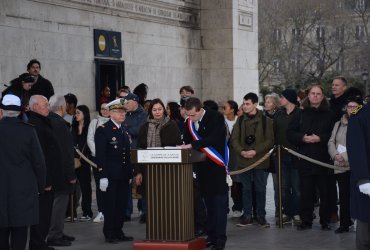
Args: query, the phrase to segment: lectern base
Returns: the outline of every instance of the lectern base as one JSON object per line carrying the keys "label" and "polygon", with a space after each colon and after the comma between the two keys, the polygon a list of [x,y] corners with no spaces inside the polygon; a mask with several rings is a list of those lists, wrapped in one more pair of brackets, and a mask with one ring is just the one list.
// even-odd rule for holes
{"label": "lectern base", "polygon": [[201,250],[205,249],[206,242],[205,239],[201,238],[197,238],[190,241],[182,242],[169,242],[147,241],[135,241],[134,246],[134,250],[187,250]]}

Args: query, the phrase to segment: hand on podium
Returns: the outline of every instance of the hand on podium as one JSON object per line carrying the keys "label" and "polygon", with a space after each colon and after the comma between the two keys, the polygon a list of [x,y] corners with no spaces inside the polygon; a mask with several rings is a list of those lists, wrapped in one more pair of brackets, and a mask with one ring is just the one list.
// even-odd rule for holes
{"label": "hand on podium", "polygon": [[108,184],[108,179],[106,178],[102,178],[100,179],[100,183],[99,187],[102,192],[105,192],[107,190]]}
{"label": "hand on podium", "polygon": [[180,145],[178,146],[182,149],[191,149],[192,147],[192,145],[190,144],[182,144],[184,145]]}

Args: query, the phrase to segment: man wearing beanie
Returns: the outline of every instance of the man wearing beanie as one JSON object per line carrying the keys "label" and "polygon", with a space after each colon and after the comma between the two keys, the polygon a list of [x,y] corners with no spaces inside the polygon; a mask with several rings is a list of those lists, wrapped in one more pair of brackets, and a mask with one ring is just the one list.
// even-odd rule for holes
{"label": "man wearing beanie", "polygon": [[39,223],[38,193],[43,191],[45,184],[45,178],[46,172],[45,167],[45,163],[41,147],[33,126],[25,123],[17,118],[21,111],[21,102],[20,98],[14,95],[8,94],[4,96],[0,105],[0,111],[4,117],[0,121],[0,137],[3,143],[0,143],[0,201],[0,249],[25,249],[27,240],[28,227]]}
{"label": "man wearing beanie", "polygon": [[[284,212],[283,221],[285,223],[290,223],[292,219],[296,224],[300,222],[299,213],[299,201],[300,197],[299,178],[298,170],[294,164],[292,155],[288,154],[285,150],[281,150],[281,160],[282,174],[284,177],[282,181],[282,190],[283,214]],[[274,126],[275,145],[280,145],[294,150],[295,146],[288,142],[286,135],[289,124],[293,117],[299,115],[301,111],[298,106],[297,95],[296,91],[293,89],[285,89],[281,95],[280,102],[281,108],[275,114],[273,128]]]}

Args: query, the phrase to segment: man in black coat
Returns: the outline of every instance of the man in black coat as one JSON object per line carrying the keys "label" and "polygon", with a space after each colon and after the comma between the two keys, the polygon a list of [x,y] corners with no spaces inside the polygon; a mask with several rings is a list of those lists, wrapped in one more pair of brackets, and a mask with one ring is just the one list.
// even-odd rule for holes
{"label": "man in black coat", "polygon": [[350,207],[351,217],[357,219],[356,238],[356,246],[358,250],[370,249],[370,144],[369,146],[370,138],[370,102],[363,107],[361,106],[357,109],[353,111],[348,123],[346,143],[350,167],[351,169],[351,191],[350,198],[351,202]]}
{"label": "man in black coat", "polygon": [[58,171],[60,171],[62,162],[61,157],[61,150],[54,134],[53,127],[51,121],[48,117],[49,113],[49,104],[46,97],[39,95],[35,95],[30,98],[29,106],[30,104],[29,123],[34,125],[43,151],[46,165],[46,184],[44,193],[39,196],[40,217],[40,221],[39,225],[32,226],[30,232],[29,250],[35,250],[54,249],[47,246],[45,240],[49,230],[50,225],[50,221],[53,203],[53,193],[57,185],[56,179],[60,178]]}
{"label": "man in black coat", "polygon": [[[226,241],[227,206],[228,200],[228,190],[226,170],[224,166],[220,166],[208,157],[205,162],[197,163],[197,171],[196,176],[199,181],[201,193],[205,201],[207,212],[207,236],[207,247],[212,246],[212,249],[224,249]],[[186,121],[188,125],[184,132],[184,141],[186,145],[182,145],[182,148],[187,149],[192,148],[196,150],[201,150],[212,147],[216,151],[224,158],[225,154],[226,128],[224,118],[222,114],[216,111],[210,110],[205,111],[202,106],[201,102],[198,98],[190,97],[185,104],[185,111],[188,118]],[[193,137],[191,128],[196,129],[195,133],[199,135],[198,140]]]}
{"label": "man in black coat", "polygon": [[98,127],[95,134],[96,158],[100,178],[99,187],[103,194],[104,220],[103,234],[107,243],[115,244],[121,241],[132,241],[133,238],[124,234],[122,230],[124,221],[124,214],[127,204],[129,187],[129,183],[133,176],[130,160],[130,139],[127,131],[122,124],[125,119],[126,111],[121,103],[120,98],[107,104],[106,108],[109,108],[110,120],[106,123]]}
{"label": "man in black coat", "polygon": [[31,125],[24,123],[17,118],[21,110],[21,101],[16,95],[5,95],[0,106],[0,112],[5,116],[0,121],[0,137],[2,141],[0,144],[0,201],[0,249],[25,249],[27,239],[28,227],[39,223],[38,193],[43,191],[45,183],[45,163],[40,144],[34,129]]}
{"label": "man in black coat", "polygon": [[[323,93],[323,88],[319,85],[313,85],[309,91],[308,97],[302,102],[303,110],[294,116],[289,124],[287,132],[287,140],[298,148],[299,153],[319,161],[329,163],[330,157],[328,153],[328,148],[327,144],[331,134],[333,126],[333,115],[328,106],[328,103]],[[314,204],[314,193],[317,185],[320,195],[320,219],[321,229],[325,231],[330,230],[329,221],[330,215],[328,201],[328,177],[333,171],[300,158],[296,163],[299,168],[301,196],[300,205],[300,216],[302,221],[301,225],[297,225],[297,230],[305,230],[312,229]]]}
{"label": "man in black coat", "polygon": [[53,127],[54,136],[55,136],[63,153],[61,158],[62,162],[62,168],[56,169],[58,177],[55,182],[54,188],[54,197],[50,228],[47,242],[49,246],[70,246],[71,242],[76,238],[64,234],[65,211],[66,211],[69,199],[69,195],[73,190],[73,184],[76,183],[76,176],[74,166],[74,159],[73,140],[67,123],[63,118],[66,113],[66,104],[64,96],[60,95],[53,95],[50,99],[50,109],[49,118]]}

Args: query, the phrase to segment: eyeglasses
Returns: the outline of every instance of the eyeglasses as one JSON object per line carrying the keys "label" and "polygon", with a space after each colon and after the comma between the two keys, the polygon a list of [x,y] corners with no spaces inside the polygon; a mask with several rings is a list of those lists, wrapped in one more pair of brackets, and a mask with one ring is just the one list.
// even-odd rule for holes
{"label": "eyeglasses", "polygon": [[347,105],[348,110],[349,109],[353,109],[358,107],[358,105]]}

